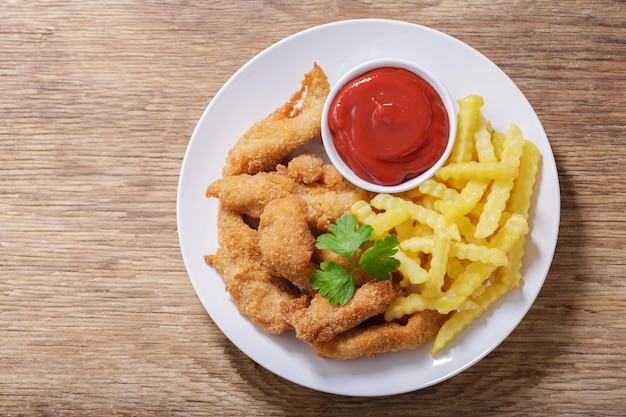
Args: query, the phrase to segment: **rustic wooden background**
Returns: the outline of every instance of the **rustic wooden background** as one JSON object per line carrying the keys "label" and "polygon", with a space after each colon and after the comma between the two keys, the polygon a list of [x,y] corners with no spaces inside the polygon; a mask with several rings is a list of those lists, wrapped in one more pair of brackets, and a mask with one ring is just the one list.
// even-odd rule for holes
{"label": "rustic wooden background", "polygon": [[[206,415],[235,416],[547,415],[626,416],[626,321],[625,250],[626,242],[626,2],[614,0],[532,1],[308,1],[65,1],[31,2],[15,0],[0,3],[0,416]],[[560,176],[563,219],[555,259],[541,294],[523,322],[499,348],[471,369],[441,384],[417,392],[389,397],[365,399],[323,394],[289,383],[253,363],[226,339],[204,311],[185,272],[178,245],[175,212],[177,182],[183,155],[196,122],[221,85],[244,63],[271,44],[298,31],[329,21],[365,17],[400,19],[433,27],[472,45],[501,67],[522,89],[541,119],[552,144]]]}

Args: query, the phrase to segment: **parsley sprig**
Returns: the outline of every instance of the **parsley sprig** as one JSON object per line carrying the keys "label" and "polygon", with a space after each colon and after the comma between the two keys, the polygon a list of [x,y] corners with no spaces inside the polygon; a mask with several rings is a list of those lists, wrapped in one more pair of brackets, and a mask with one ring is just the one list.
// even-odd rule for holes
{"label": "parsley sprig", "polygon": [[317,237],[316,248],[331,250],[346,259],[349,265],[349,271],[337,262],[322,262],[309,281],[312,287],[328,298],[330,304],[345,304],[352,298],[355,288],[354,273],[360,270],[372,277],[381,280],[391,280],[393,272],[399,268],[401,262],[392,256],[397,252],[398,240],[396,235],[391,234],[382,239],[377,240],[357,258],[357,252],[362,245],[374,236],[373,228],[366,224],[359,226],[355,215],[345,214],[328,227],[330,233],[323,234]]}

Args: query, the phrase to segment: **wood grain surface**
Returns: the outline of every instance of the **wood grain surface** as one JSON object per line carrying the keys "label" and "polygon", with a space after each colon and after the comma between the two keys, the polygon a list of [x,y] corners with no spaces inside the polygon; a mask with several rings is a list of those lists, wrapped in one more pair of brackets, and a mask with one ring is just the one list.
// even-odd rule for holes
{"label": "wood grain surface", "polygon": [[[90,1],[12,1],[0,3],[0,416],[189,416],[366,416],[529,415],[626,416],[626,263],[623,256],[626,244],[626,2],[622,1],[386,1]],[[238,68],[262,50],[289,35],[318,24],[361,17],[398,19],[425,25],[450,34],[482,52],[507,73],[522,90],[538,114],[551,141],[560,176],[562,207],[561,228],[554,261],[540,296],[520,325],[502,345],[472,368],[447,381],[420,391],[389,397],[363,399],[319,393],[285,381],[252,362],[226,339],[203,309],[189,281],[181,258],[176,229],[176,196],[178,176],[186,146],[199,117],[221,86]]]}

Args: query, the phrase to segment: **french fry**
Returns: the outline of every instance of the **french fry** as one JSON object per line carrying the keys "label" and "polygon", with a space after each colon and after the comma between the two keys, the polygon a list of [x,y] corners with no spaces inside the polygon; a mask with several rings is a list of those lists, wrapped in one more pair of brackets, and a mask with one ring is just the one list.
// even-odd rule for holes
{"label": "french fry", "polygon": [[418,223],[414,224],[412,233],[412,237],[432,237],[433,233],[433,229],[427,225],[422,223],[416,222]]}
{"label": "french fry", "polygon": [[505,208],[512,188],[514,184],[514,178],[507,178],[494,181],[479,218],[475,233],[475,238],[484,238],[493,234],[498,227],[500,219]]}
{"label": "french fry", "polygon": [[457,134],[454,147],[450,157],[450,161],[455,162],[464,162],[472,160],[473,152],[473,139],[476,124],[480,117],[480,110],[484,103],[484,99],[480,96],[476,95],[470,95],[458,100],[459,108],[457,130]]}
{"label": "french fry", "polygon": [[479,162],[497,162],[497,160],[491,139],[492,131],[491,127],[488,122],[484,120],[484,118],[480,117],[476,125],[476,130],[474,134],[474,138],[476,149],[477,158]]}
{"label": "french fry", "polygon": [[428,272],[428,280],[425,281],[422,293],[427,297],[434,297],[441,294],[444,283],[447,263],[451,244],[449,235],[447,233],[444,229],[435,229],[433,239],[432,255],[430,263],[430,268]]}
{"label": "french fry", "polygon": [[420,252],[429,254],[433,252],[434,243],[432,235],[428,237],[424,236],[415,236],[408,239],[399,242],[400,249],[407,251],[416,252]]}
{"label": "french fry", "polygon": [[[515,177],[512,176],[508,178],[501,178],[494,181],[479,219],[476,229],[475,236],[479,238],[490,236],[496,229],[500,220],[501,215],[505,208],[514,184]],[[520,129],[515,124],[511,124],[507,132],[503,145],[503,149],[501,155],[501,163],[509,166],[515,168],[519,167],[525,140]]]}
{"label": "french fry", "polygon": [[494,152],[497,160],[501,160],[502,153],[504,148],[504,143],[506,139],[506,134],[502,132],[494,132],[492,135],[492,143],[494,148]]}
{"label": "french fry", "polygon": [[509,261],[506,252],[497,247],[491,248],[486,246],[469,243],[459,242],[453,242],[450,246],[449,256],[459,259],[465,259],[477,262],[492,264],[498,266],[509,266]]}
{"label": "french fry", "polygon": [[480,262],[471,262],[463,272],[454,282],[449,289],[438,298],[436,304],[436,308],[441,314],[446,314],[459,308],[474,291],[486,281],[497,268],[494,264],[487,264]]}
{"label": "french fry", "polygon": [[462,241],[479,245],[486,245],[486,239],[482,238],[475,238],[475,232],[476,226],[472,222],[472,216],[460,216],[455,219],[455,222],[458,228],[462,238]]}
{"label": "french fry", "polygon": [[465,269],[465,265],[463,263],[460,259],[454,257],[450,257],[447,266],[446,270],[447,276],[451,278],[452,280],[456,280]]}
{"label": "french fry", "polygon": [[[385,312],[385,320],[390,321],[396,319],[398,319],[416,312],[416,311],[431,310],[436,309],[436,299],[423,296],[423,295],[413,293],[406,296],[400,297],[393,301]],[[461,306],[463,310],[470,310],[479,309],[480,305],[473,300],[469,300]]]}
{"label": "french fry", "polygon": [[397,253],[393,256],[401,262],[399,269],[399,271],[403,277],[407,281],[405,285],[414,284],[421,284],[426,281],[429,277],[428,271],[425,270],[415,259],[408,255],[400,248]]}
{"label": "french fry", "polygon": [[523,152],[520,161],[520,174],[515,181],[510,197],[507,203],[507,211],[514,213],[518,213],[527,218],[533,192],[533,187],[535,183],[541,157],[539,150],[532,142],[526,141],[523,146]]}
{"label": "french fry", "polygon": [[476,298],[474,301],[479,308],[462,310],[453,314],[443,325],[436,336],[431,350],[431,354],[435,354],[439,352],[443,349],[457,336],[478,318],[491,308],[494,304],[508,292],[509,288],[503,284],[493,284],[486,288],[483,294]]}
{"label": "french fry", "polygon": [[371,206],[368,202],[362,200],[355,202],[351,208],[352,214],[356,216],[358,221],[362,224],[368,224],[374,220],[376,216]]}
{"label": "french fry", "polygon": [[500,281],[509,288],[517,288],[520,286],[521,278],[521,274],[522,260],[524,252],[524,245],[527,239],[522,235],[514,244],[508,255],[509,264],[507,268],[501,268],[499,271],[500,277]]}
{"label": "french fry", "polygon": [[475,161],[452,163],[442,167],[437,171],[435,175],[445,181],[452,179],[468,180],[486,180],[503,179],[512,177],[516,178],[518,175],[518,169],[506,164],[495,162],[487,162],[483,163]]}
{"label": "french fry", "polygon": [[408,200],[410,200],[417,199],[423,195],[423,193],[420,188],[421,187],[417,187],[397,195]]}
{"label": "french fry", "polygon": [[403,222],[396,225],[395,228],[396,234],[400,243],[414,237],[415,227],[413,219],[409,218]]}
{"label": "french fry", "polygon": [[515,124],[511,124],[508,130],[505,138],[501,155],[501,162],[512,167],[519,167],[520,159],[522,153],[525,140],[521,131]]}
{"label": "french fry", "polygon": [[441,228],[445,228],[453,239],[459,240],[460,236],[457,226],[447,221],[444,216],[434,210],[429,209],[398,197],[387,194],[377,194],[372,200],[370,204],[378,210],[387,210],[397,208],[405,211],[413,219],[428,226],[432,229]]}
{"label": "french fry", "polygon": [[513,213],[508,219],[493,238],[489,241],[489,246],[493,248],[496,247],[507,253],[512,249],[516,241],[518,240],[528,232],[528,222],[521,214]]}
{"label": "french fry", "polygon": [[419,186],[419,190],[421,194],[429,195],[438,199],[443,200],[452,200],[458,196],[458,192],[451,188],[449,188],[444,184],[437,181],[433,178],[431,178],[423,183]]}
{"label": "french fry", "polygon": [[385,319],[389,321],[409,315],[417,311],[430,310],[435,310],[435,300],[431,298],[428,298],[419,294],[409,294],[406,296],[398,298],[392,302],[385,312]]}
{"label": "french fry", "polygon": [[454,220],[458,217],[467,214],[473,209],[483,196],[489,184],[488,180],[479,179],[469,181],[462,191],[458,195],[454,200],[439,201],[441,203],[434,206],[443,213],[445,213],[446,218]]}
{"label": "french fry", "polygon": [[385,235],[385,233],[406,221],[409,217],[410,214],[400,208],[395,209],[391,209],[381,213],[379,213],[368,223],[374,228],[374,239],[377,239]]}

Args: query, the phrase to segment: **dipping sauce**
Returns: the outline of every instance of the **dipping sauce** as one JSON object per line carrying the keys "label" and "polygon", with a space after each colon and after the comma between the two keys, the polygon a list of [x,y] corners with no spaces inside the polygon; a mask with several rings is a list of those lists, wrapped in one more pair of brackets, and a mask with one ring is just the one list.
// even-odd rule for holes
{"label": "dipping sauce", "polygon": [[336,150],[345,163],[362,179],[381,185],[397,185],[417,176],[426,171],[439,159],[446,149],[450,128],[447,110],[440,96],[430,84],[409,70],[393,67],[383,67],[371,70],[347,83],[340,89],[331,104],[328,117],[328,122]]}

